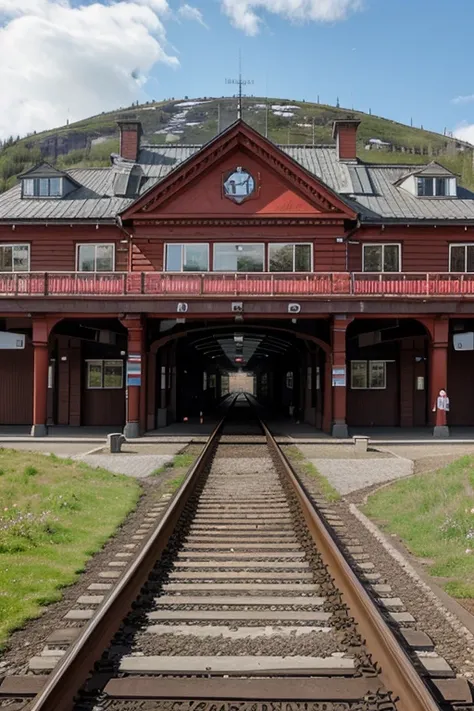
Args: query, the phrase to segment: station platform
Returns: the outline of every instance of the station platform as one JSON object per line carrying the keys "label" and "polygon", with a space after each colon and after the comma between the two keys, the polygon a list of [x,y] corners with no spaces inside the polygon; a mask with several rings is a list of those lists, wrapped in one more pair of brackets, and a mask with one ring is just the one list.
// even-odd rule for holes
{"label": "station platform", "polygon": [[[449,438],[434,438],[432,428],[398,428],[368,427],[350,428],[348,438],[336,439],[306,423],[296,423],[288,418],[274,420],[270,419],[265,420],[269,428],[278,440],[306,444],[353,444],[353,436],[368,436],[370,441],[379,445],[429,443],[434,445],[448,442],[465,444],[474,442],[474,427],[451,427]],[[198,418],[185,422],[173,423],[163,428],[147,432],[143,436],[133,440],[134,444],[145,444],[171,442],[180,442],[184,443],[205,441],[219,421],[219,417],[209,416],[201,425]],[[70,427],[50,426],[46,438],[33,438],[38,441],[59,442],[79,442],[95,444],[103,443],[108,434],[119,431],[118,427]],[[0,445],[31,440],[30,426],[0,426]]]}

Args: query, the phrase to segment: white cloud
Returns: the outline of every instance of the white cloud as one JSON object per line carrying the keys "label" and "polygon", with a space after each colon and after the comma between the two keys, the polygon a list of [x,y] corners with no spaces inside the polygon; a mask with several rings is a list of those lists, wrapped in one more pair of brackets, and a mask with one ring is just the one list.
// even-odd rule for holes
{"label": "white cloud", "polygon": [[467,142],[474,144],[474,124],[468,124],[466,121],[457,126],[453,133],[454,137]]}
{"label": "white cloud", "polygon": [[236,28],[243,30],[246,34],[254,36],[258,33],[263,22],[258,10],[280,15],[292,21],[297,22],[313,21],[318,22],[329,22],[342,20],[346,18],[350,12],[360,9],[362,0],[221,0],[222,8]]}
{"label": "white cloud", "polygon": [[188,4],[184,4],[178,9],[178,14],[181,18],[185,20],[196,21],[204,27],[209,29],[208,25],[205,22],[201,10]]}
{"label": "white cloud", "polygon": [[465,104],[469,103],[474,102],[474,94],[470,94],[472,95],[461,95],[452,99],[450,103],[457,104]]}
{"label": "white cloud", "polygon": [[72,121],[129,104],[137,98],[151,68],[158,62],[174,68],[179,65],[178,59],[166,50],[166,31],[162,21],[170,11],[166,0],[109,0],[107,4],[97,3],[72,6],[70,0],[0,0],[0,17],[5,21],[0,30],[0,137],[28,133],[64,124],[68,115]]}

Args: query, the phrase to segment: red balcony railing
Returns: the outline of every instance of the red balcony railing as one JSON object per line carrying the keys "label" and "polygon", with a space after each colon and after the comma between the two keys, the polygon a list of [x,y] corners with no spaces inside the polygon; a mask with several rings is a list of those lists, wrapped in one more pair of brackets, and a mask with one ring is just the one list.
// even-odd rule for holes
{"label": "red balcony railing", "polygon": [[474,295],[474,273],[377,273],[352,273],[352,295],[375,296],[456,296]]}
{"label": "red balcony railing", "polygon": [[60,297],[89,296],[105,297],[164,296],[184,297],[189,296],[268,296],[302,297],[307,296],[399,297],[474,296],[474,273],[326,273],[297,274],[243,273],[204,273],[122,272],[106,273],[74,272],[70,273],[48,272],[0,273],[0,297],[30,296],[35,297],[43,296]]}

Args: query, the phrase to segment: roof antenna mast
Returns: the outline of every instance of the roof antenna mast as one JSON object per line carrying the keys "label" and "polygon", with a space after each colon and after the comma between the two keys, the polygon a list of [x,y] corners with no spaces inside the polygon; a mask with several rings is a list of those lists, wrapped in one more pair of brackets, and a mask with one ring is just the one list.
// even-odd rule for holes
{"label": "roof antenna mast", "polygon": [[233,79],[229,78],[225,80],[226,84],[238,85],[238,105],[237,116],[238,120],[241,120],[243,115],[243,96],[242,87],[255,84],[253,79],[242,79],[242,71],[241,50],[239,50],[239,79]]}

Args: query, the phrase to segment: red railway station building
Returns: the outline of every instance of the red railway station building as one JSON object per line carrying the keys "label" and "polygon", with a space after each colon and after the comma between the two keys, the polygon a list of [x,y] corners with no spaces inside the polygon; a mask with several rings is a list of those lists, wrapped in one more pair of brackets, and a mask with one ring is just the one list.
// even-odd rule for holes
{"label": "red railway station building", "polygon": [[346,436],[351,427],[434,427],[433,406],[441,389],[447,391],[450,401],[447,425],[474,427],[474,194],[457,185],[457,177],[435,162],[423,166],[371,164],[356,158],[357,120],[337,121],[334,127],[335,146],[276,146],[240,120],[206,145],[144,145],[138,120],[120,122],[120,155],[111,156],[111,167],[60,171],[45,163],[21,175],[17,186],[0,196],[0,425],[31,426],[33,435],[44,435],[50,425],[124,427],[129,437],[211,410],[227,390],[229,371],[252,371],[257,398],[282,416],[295,407],[303,421],[336,436]]}

